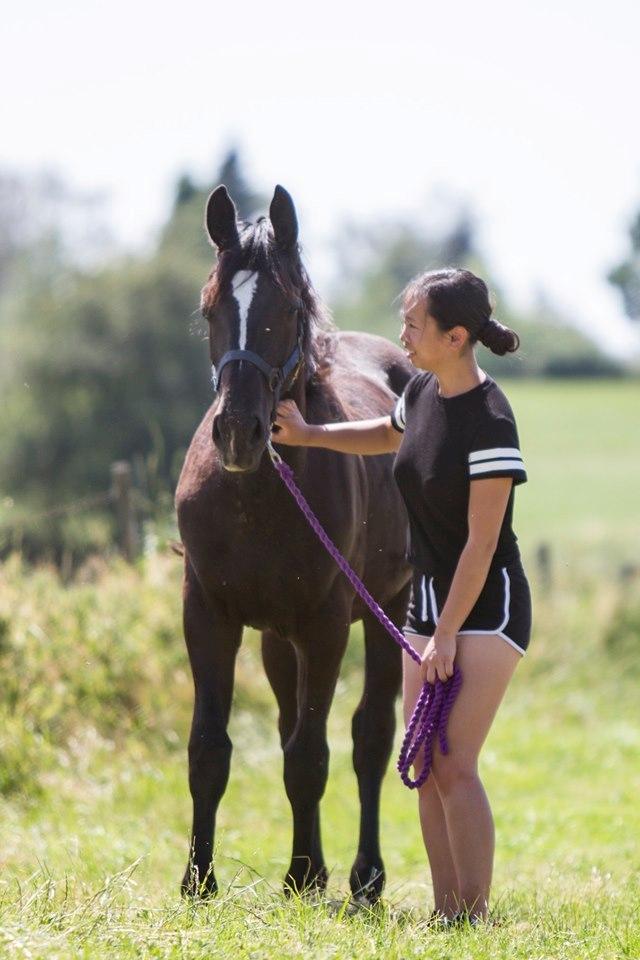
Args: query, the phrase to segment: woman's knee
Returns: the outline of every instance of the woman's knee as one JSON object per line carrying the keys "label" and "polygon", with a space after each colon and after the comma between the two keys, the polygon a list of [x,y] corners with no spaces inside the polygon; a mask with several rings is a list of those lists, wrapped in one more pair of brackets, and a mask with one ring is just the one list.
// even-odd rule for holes
{"label": "woman's knee", "polygon": [[460,752],[451,753],[444,755],[438,752],[433,755],[432,766],[432,773],[440,794],[445,797],[454,790],[467,785],[474,785],[479,779],[477,756]]}

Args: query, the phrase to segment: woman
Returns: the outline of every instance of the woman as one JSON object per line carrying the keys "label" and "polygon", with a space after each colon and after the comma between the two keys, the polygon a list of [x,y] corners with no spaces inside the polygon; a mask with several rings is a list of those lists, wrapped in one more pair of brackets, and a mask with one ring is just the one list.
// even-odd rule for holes
{"label": "woman", "polygon": [[412,597],[404,632],[423,659],[420,667],[404,653],[403,699],[405,722],[410,718],[423,682],[451,677],[455,661],[462,671],[463,683],[448,722],[449,753],[445,756],[434,746],[432,772],[419,792],[420,823],[432,874],[436,916],[451,921],[468,918],[473,924],[487,917],[494,853],[494,827],[490,806],[478,773],[478,756],[512,675],[529,642],[531,622],[530,592],[511,524],[515,485],[527,481],[513,413],[502,390],[478,365],[473,345],[479,341],[499,355],[518,349],[518,335],[493,319],[486,283],[467,270],[451,269],[424,273],[409,283],[402,296],[403,320],[400,338],[408,357],[420,371],[409,382],[390,416],[368,421],[307,425],[292,400],[280,402],[273,437],[277,443],[317,446],[359,455],[397,451],[393,472],[407,507],[410,525],[410,559],[414,568]]}

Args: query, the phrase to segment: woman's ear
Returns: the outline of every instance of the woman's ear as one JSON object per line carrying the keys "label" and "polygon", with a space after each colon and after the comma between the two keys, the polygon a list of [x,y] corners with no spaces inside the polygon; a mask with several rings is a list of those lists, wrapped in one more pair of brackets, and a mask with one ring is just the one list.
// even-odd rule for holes
{"label": "woman's ear", "polygon": [[462,349],[469,340],[469,331],[461,325],[457,325],[448,331],[448,338],[451,346],[457,349]]}

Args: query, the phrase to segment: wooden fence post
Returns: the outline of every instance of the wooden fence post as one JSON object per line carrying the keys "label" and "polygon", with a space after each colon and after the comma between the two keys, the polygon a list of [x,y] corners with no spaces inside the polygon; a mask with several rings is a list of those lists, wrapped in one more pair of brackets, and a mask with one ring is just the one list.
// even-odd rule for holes
{"label": "wooden fence post", "polygon": [[137,532],[133,499],[131,465],[125,461],[118,461],[111,465],[112,490],[118,530],[118,540],[121,554],[128,562],[132,562],[135,556],[137,547]]}
{"label": "wooden fence post", "polygon": [[536,550],[536,561],[539,583],[543,590],[548,591],[552,589],[552,573],[551,550],[549,544],[545,543],[540,543]]}
{"label": "wooden fence post", "polygon": [[618,579],[621,584],[626,586],[640,577],[640,564],[636,564],[629,562],[620,566],[618,572]]}

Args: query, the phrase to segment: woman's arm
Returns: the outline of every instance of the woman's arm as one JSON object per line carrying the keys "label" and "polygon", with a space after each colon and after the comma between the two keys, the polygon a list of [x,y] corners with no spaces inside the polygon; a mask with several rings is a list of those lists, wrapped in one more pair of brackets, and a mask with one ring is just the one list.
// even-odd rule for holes
{"label": "woman's arm", "polygon": [[317,425],[307,424],[293,400],[285,400],[278,404],[277,413],[272,434],[272,441],[279,444],[319,447],[352,454],[371,455],[395,452],[399,448],[403,435],[394,429],[389,416],[369,420],[332,423]]}
{"label": "woman's arm", "polygon": [[423,679],[433,683],[438,676],[443,681],[453,674],[453,661],[455,657],[457,634],[476,602],[483,588],[496,547],[513,482],[511,477],[472,480],[470,487],[468,514],[468,539],[459,559],[451,586],[435,632],[425,651],[422,663]]}

